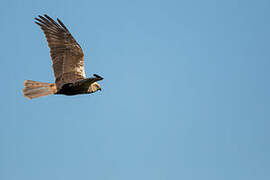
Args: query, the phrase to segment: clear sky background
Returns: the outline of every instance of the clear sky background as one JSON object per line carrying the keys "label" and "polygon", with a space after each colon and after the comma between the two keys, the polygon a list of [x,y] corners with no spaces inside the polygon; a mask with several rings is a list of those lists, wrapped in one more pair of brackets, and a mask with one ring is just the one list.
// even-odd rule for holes
{"label": "clear sky background", "polygon": [[[41,1],[34,0],[24,1],[3,0],[0,9],[1,31],[0,76],[1,87],[0,118],[0,180],[7,180],[194,180],[270,180],[270,110],[270,88],[269,84],[270,70],[270,0],[253,1],[249,0],[144,0],[130,1],[118,0],[86,1],[55,0]],[[48,82],[54,81],[49,52],[45,38],[39,27],[33,23],[33,18],[46,13],[54,18],[59,17],[66,25],[84,50],[86,74],[90,77],[95,73],[105,77],[101,84],[104,90],[91,95],[70,96],[50,96],[32,100],[25,99],[22,94],[23,81],[27,79]]]}

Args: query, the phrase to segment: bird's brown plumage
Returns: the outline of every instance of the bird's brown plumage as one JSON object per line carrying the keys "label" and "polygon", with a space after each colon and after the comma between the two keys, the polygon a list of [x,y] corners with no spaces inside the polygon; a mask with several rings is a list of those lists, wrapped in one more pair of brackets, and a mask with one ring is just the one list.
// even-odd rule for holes
{"label": "bird's brown plumage", "polygon": [[75,95],[80,94],[88,94],[96,92],[97,90],[101,90],[101,86],[96,82],[104,79],[96,74],[92,75],[95,77],[86,78],[84,68],[84,55],[82,50],[80,46],[72,36],[71,34],[64,24],[57,18],[57,22],[47,15],[39,16],[39,18],[35,18],[35,23],[39,25],[43,31],[46,37],[50,51],[51,58],[53,63],[53,67],[55,78],[55,83],[45,83],[36,81],[26,80],[24,84],[25,88],[23,90],[24,96],[30,99],[48,95],[53,94]]}
{"label": "bird's brown plumage", "polygon": [[50,49],[50,53],[53,64],[53,68],[55,77],[55,81],[57,90],[60,90],[64,84],[73,83],[77,81],[82,80],[86,78],[84,68],[84,55],[82,50],[80,46],[72,36],[68,29],[66,27],[61,21],[62,20],[57,19],[58,23],[57,23],[51,18],[47,15],[39,16],[39,18],[35,18],[36,22],[35,23],[39,25],[43,31],[45,35]]}

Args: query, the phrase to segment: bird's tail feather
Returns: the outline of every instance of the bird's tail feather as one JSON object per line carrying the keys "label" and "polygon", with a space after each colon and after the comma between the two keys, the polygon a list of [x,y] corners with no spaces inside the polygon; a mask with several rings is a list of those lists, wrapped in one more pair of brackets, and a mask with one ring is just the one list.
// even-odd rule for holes
{"label": "bird's tail feather", "polygon": [[47,83],[35,81],[27,80],[23,82],[25,83],[24,84],[25,88],[23,89],[23,93],[26,98],[31,99],[40,97],[49,95],[54,94],[57,92],[56,84],[54,83]]}

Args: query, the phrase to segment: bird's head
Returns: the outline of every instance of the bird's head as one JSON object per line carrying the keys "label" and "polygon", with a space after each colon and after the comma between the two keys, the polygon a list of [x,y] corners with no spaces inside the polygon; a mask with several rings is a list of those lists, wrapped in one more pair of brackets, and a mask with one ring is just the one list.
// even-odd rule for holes
{"label": "bird's head", "polygon": [[99,89],[101,92],[101,86],[96,82],[95,82],[90,85],[89,92],[93,93],[94,92],[98,91]]}

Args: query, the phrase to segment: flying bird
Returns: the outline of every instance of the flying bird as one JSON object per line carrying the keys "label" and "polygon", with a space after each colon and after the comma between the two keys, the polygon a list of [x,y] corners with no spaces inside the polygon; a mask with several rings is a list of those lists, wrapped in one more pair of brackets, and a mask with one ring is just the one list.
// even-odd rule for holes
{"label": "flying bird", "polygon": [[52,64],[55,78],[55,83],[47,83],[29,80],[26,80],[24,83],[25,88],[23,89],[23,93],[26,98],[31,99],[49,95],[54,94],[72,95],[83,94],[89,94],[101,90],[101,86],[96,82],[104,79],[100,76],[94,73],[92,78],[86,78],[84,67],[84,54],[80,46],[73,37],[65,25],[57,17],[57,22],[47,15],[42,16],[38,16],[38,18],[35,18],[35,23],[40,26],[44,33],[46,37],[50,51],[50,55],[52,60]]}

